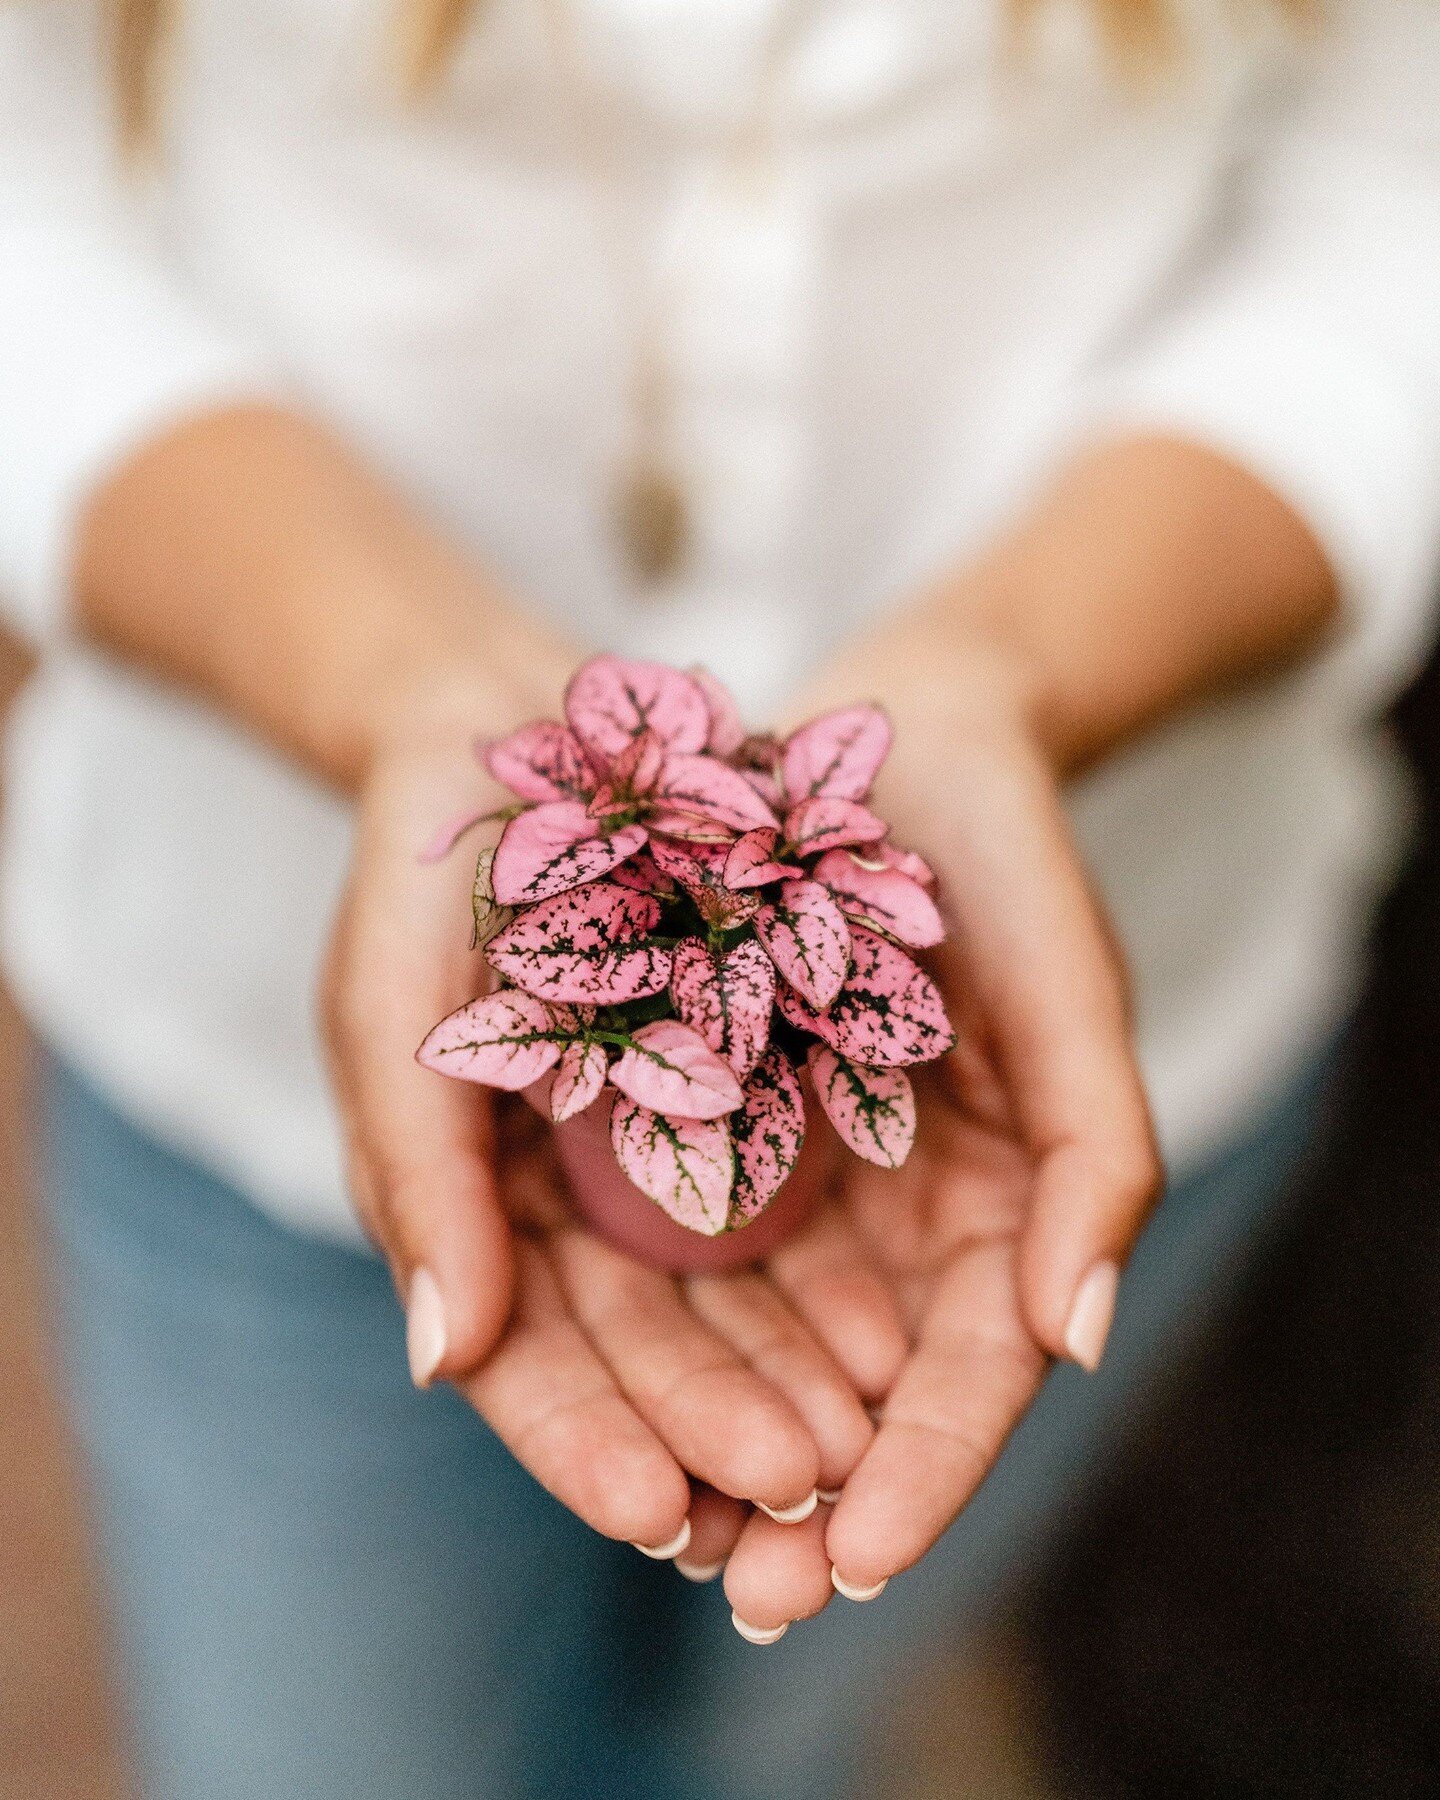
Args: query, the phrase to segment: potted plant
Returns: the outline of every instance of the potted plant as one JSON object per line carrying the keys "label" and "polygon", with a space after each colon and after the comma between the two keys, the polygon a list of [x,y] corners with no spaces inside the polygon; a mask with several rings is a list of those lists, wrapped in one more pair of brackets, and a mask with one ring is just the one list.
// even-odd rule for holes
{"label": "potted plant", "polygon": [[944,937],[932,873],[919,855],[890,843],[887,825],[866,804],[892,737],[885,713],[866,704],[823,715],[782,740],[746,734],[730,695],[707,672],[601,655],[578,669],[565,694],[565,722],[541,720],[481,749],[486,768],[516,795],[497,845],[479,854],[473,926],[497,985],[434,1026],[417,1053],[429,1069],[525,1095],[554,1122],[557,1149],[579,1210],[615,1242],[665,1267],[696,1268],[750,1260],[796,1223],[822,1180],[828,1147],[807,1125],[818,1111],[854,1154],[897,1168],[913,1144],[917,1107],[907,1069],[942,1056],[955,1042],[939,990],[912,955]]}

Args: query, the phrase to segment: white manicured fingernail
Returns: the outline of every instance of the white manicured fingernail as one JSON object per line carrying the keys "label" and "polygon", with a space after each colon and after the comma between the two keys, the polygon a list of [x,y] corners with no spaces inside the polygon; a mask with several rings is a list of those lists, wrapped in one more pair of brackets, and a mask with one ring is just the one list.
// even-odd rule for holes
{"label": "white manicured fingernail", "polygon": [[1095,1264],[1082,1279],[1076,1291],[1065,1333],[1064,1343],[1068,1355],[1084,1369],[1092,1373],[1099,1364],[1113,1319],[1119,1280],[1119,1268],[1113,1261],[1105,1260]]}
{"label": "white manicured fingernail", "polygon": [[814,1512],[819,1500],[818,1490],[813,1490],[804,1500],[789,1507],[773,1508],[762,1502],[757,1502],[758,1507],[777,1523],[790,1524],[801,1522],[807,1518]]}
{"label": "white manicured fingernail", "polygon": [[655,1560],[671,1560],[679,1556],[689,1544],[691,1533],[690,1521],[687,1517],[682,1523],[680,1530],[672,1540],[659,1546],[649,1546],[636,1542],[631,1545],[648,1558]]}
{"label": "white manicured fingernail", "polygon": [[675,1568],[686,1580],[698,1584],[708,1583],[716,1578],[723,1570],[725,1566],[724,1560],[704,1565],[686,1562],[677,1557],[673,1560]]}
{"label": "white manicured fingernail", "polygon": [[816,1492],[819,1502],[829,1505],[837,1504],[843,1490],[838,1488],[833,1490],[827,1490],[817,1489]]}
{"label": "white manicured fingernail", "polygon": [[831,1573],[832,1585],[841,1596],[854,1602],[865,1602],[878,1597],[888,1584],[888,1577],[873,1585],[866,1587],[852,1585],[843,1580],[832,1566]]}
{"label": "white manicured fingernail", "polygon": [[776,1627],[767,1629],[752,1625],[732,1610],[732,1623],[736,1631],[749,1643],[761,1646],[773,1644],[783,1637],[789,1628],[788,1621]]}
{"label": "white manicured fingernail", "polygon": [[429,1271],[422,1266],[413,1274],[409,1288],[406,1322],[407,1355],[412,1379],[416,1386],[423,1389],[428,1386],[445,1353],[448,1340],[443,1303],[438,1285]]}

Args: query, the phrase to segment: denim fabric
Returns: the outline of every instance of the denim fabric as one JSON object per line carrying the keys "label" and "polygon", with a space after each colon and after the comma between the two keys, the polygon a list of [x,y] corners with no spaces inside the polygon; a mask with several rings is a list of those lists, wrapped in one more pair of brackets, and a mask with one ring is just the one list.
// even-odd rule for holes
{"label": "denim fabric", "polygon": [[147,1800],[832,1800],[851,1786],[867,1718],[891,1675],[931,1639],[964,1631],[1078,1500],[1124,1415],[1272,1213],[1314,1112],[1317,1072],[1244,1144],[1171,1192],[1131,1266],[1102,1374],[1058,1370],[980,1495],[932,1558],[863,1608],[841,1602],[770,1649],[747,1647],[732,1631],[718,1584],[702,1590],[591,1533],[551,1500],[453,1393],[416,1394],[406,1376],[401,1312],[379,1261],[278,1228],[226,1185],[135,1131],[68,1070],[52,1067],[45,1086],[54,1264],[76,1418],[88,1460]]}

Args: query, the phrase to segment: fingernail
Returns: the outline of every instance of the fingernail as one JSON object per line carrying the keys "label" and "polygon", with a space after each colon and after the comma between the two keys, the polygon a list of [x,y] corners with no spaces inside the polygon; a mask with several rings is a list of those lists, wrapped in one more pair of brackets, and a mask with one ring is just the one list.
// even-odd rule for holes
{"label": "fingernail", "polygon": [[842,1490],[838,1488],[831,1490],[816,1489],[818,1501],[828,1505],[833,1505],[837,1503],[841,1495]]}
{"label": "fingernail", "polygon": [[854,1602],[865,1602],[878,1597],[888,1584],[888,1578],[881,1579],[878,1583],[867,1587],[852,1585],[841,1578],[836,1569],[832,1565],[831,1574],[832,1585],[841,1596]]}
{"label": "fingernail", "polygon": [[736,1631],[749,1643],[761,1646],[773,1644],[783,1637],[789,1628],[788,1621],[776,1627],[767,1629],[753,1625],[746,1621],[736,1612],[732,1610],[732,1623]]}
{"label": "fingernail", "polygon": [[647,1557],[656,1560],[671,1560],[679,1556],[689,1544],[691,1533],[690,1521],[687,1517],[682,1523],[680,1530],[672,1540],[658,1546],[649,1546],[635,1541],[631,1545]]}
{"label": "fingernail", "polygon": [[756,1502],[757,1506],[774,1521],[783,1524],[798,1523],[809,1517],[814,1511],[819,1501],[819,1491],[812,1489],[811,1493],[802,1501],[787,1507],[773,1508],[762,1502]]}
{"label": "fingernail", "polygon": [[1064,1337],[1066,1351],[1074,1361],[1089,1372],[1093,1372],[1099,1364],[1113,1319],[1119,1279],[1119,1268],[1113,1261],[1105,1260],[1095,1264],[1082,1279],[1076,1291]]}
{"label": "fingernail", "polygon": [[723,1570],[725,1566],[724,1560],[705,1565],[686,1562],[677,1557],[674,1561],[675,1569],[688,1581],[698,1584],[708,1583],[716,1578]]}
{"label": "fingernail", "polygon": [[414,1384],[422,1389],[429,1385],[445,1353],[447,1342],[447,1334],[443,1303],[438,1285],[428,1269],[421,1267],[414,1272],[409,1287],[406,1322],[406,1341],[409,1366]]}

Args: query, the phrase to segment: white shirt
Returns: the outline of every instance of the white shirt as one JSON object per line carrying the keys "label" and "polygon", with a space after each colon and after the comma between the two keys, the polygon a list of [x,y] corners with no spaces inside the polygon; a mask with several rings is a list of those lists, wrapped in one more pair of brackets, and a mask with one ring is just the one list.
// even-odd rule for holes
{"label": "white shirt", "polygon": [[[1170,428],[1213,445],[1262,475],[1309,520],[1339,570],[1348,610],[1345,640],[1310,668],[1173,724],[1075,791],[1075,822],[1133,962],[1144,1061],[1167,1153],[1180,1166],[1230,1137],[1334,1027],[1352,995],[1367,910],[1394,854],[1402,803],[1372,716],[1414,663],[1426,628],[1440,529],[1440,18],[1431,0],[1337,0],[1329,32],[1309,47],[1195,5],[1187,74],[1144,100],[1116,93],[1074,0],[1052,0],[1028,73],[1006,73],[999,9],[988,0],[812,0],[793,19],[767,179],[743,180],[734,151],[777,0],[573,0],[574,30],[613,122],[607,159],[587,157],[534,0],[481,5],[442,93],[411,113],[385,93],[382,0],[191,0],[175,58],[162,173],[145,202],[116,178],[88,3],[29,0],[0,9],[0,591],[44,659],[14,718],[4,866],[4,936],[10,979],[42,1033],[152,1131],[227,1175],[277,1215],[318,1231],[352,1233],[310,1003],[314,972],[347,855],[347,811],[227,722],[82,648],[68,629],[67,567],[78,503],[127,448],[181,415],[233,395],[284,395],[330,420],[532,603],[593,644],[709,665],[738,689],[754,723],[854,625],[981,544],[1079,438],[1132,425]],[[674,593],[639,600],[616,553],[607,498],[625,433],[631,318],[625,264],[645,253],[668,291],[697,542]]]}

